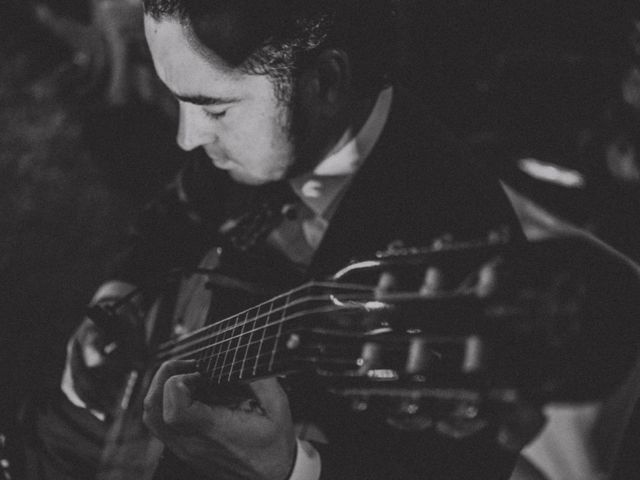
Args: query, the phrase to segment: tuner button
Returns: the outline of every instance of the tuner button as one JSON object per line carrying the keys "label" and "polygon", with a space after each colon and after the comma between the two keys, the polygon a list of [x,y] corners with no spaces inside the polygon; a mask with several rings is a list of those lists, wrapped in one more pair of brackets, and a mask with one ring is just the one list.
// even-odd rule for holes
{"label": "tuner button", "polygon": [[181,323],[183,319],[178,319],[178,323],[174,326],[173,332],[175,337],[180,337],[188,333],[188,329]]}
{"label": "tuner button", "polygon": [[357,397],[352,399],[351,404],[351,409],[354,411],[359,412],[363,412],[367,410],[369,406],[369,399],[366,397]]}
{"label": "tuner button", "polygon": [[301,340],[299,335],[294,333],[290,335],[287,341],[286,345],[289,350],[293,350],[299,347],[301,343]]}
{"label": "tuner button", "polygon": [[394,409],[392,414],[386,420],[389,425],[397,429],[408,431],[421,431],[432,427],[434,422],[430,415],[425,414],[424,409],[422,409],[417,401],[412,399],[404,399]]}
{"label": "tuner button", "polygon": [[374,369],[380,362],[382,353],[380,345],[372,342],[368,342],[363,345],[362,350],[360,357],[357,362],[359,367],[358,372],[359,375],[367,375],[370,370]]}
{"label": "tuner button", "polygon": [[414,401],[405,400],[401,404],[399,409],[400,413],[408,415],[414,415],[418,413],[420,409],[420,406]]}
{"label": "tuner button", "polygon": [[431,249],[436,251],[441,250],[448,246],[450,246],[453,242],[453,236],[450,234],[446,234],[433,240],[431,247]]}

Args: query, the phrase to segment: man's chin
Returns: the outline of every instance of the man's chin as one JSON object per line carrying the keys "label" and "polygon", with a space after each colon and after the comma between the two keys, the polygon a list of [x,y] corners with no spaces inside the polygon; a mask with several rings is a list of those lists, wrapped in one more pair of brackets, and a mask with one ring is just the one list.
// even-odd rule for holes
{"label": "man's chin", "polygon": [[238,183],[250,186],[258,186],[266,184],[271,182],[275,180],[252,176],[235,170],[230,170],[227,172],[232,180]]}
{"label": "man's chin", "polygon": [[242,168],[235,168],[227,170],[227,173],[234,182],[250,186],[257,186],[264,185],[285,179],[290,178],[288,175],[288,170],[285,168],[281,168],[264,171],[257,175]]}

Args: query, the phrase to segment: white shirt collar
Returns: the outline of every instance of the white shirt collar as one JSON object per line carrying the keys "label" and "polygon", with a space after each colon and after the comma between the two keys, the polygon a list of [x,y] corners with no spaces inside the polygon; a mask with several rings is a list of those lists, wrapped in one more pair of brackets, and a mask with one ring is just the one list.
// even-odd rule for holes
{"label": "white shirt collar", "polygon": [[289,180],[294,191],[311,210],[318,216],[324,217],[328,216],[328,211],[344,190],[353,176],[358,170],[372,151],[386,123],[390,110],[393,93],[393,87],[388,87],[380,92],[373,108],[364,125],[354,137],[350,127],[344,134],[340,142],[350,138],[342,148],[326,157],[317,165],[313,171]]}

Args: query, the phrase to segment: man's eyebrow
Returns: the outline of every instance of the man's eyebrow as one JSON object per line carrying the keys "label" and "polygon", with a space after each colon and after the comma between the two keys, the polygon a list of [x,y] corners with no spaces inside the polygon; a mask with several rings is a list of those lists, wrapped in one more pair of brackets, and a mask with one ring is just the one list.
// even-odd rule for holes
{"label": "man's eyebrow", "polygon": [[235,103],[241,99],[234,97],[214,97],[199,95],[192,96],[186,95],[182,95],[174,93],[174,96],[179,100],[184,102],[191,103],[196,105],[207,106],[224,104]]}

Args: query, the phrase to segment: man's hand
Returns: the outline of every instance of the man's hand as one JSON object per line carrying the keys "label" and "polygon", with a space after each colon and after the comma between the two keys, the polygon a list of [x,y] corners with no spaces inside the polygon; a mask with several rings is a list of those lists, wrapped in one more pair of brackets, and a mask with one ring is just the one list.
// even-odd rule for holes
{"label": "man's hand", "polygon": [[[92,320],[95,314],[88,314],[71,337],[67,345],[67,358],[61,386],[70,401],[78,406],[85,407],[101,414],[109,414],[113,413],[122,392],[127,373],[131,370],[134,359],[145,349],[144,314],[141,298],[133,298],[107,315],[96,319],[99,325]],[[100,288],[94,297],[91,310],[98,309],[108,309],[125,296],[136,290],[133,285],[111,281]]]}
{"label": "man's hand", "polygon": [[67,360],[64,377],[70,378],[72,385],[66,385],[63,377],[63,389],[70,388],[85,405],[92,410],[107,414],[113,413],[116,404],[122,391],[125,375],[131,369],[131,352],[121,344],[106,336],[104,332],[96,326],[94,322],[87,318],[83,321],[69,341],[67,348]]}
{"label": "man's hand", "polygon": [[250,385],[256,399],[248,399],[233,407],[206,404],[194,397],[202,377],[195,371],[195,361],[170,361],[162,365],[153,380],[145,401],[144,421],[153,433],[178,457],[200,473],[213,476],[217,479],[254,479],[285,480],[289,474],[295,459],[296,443],[287,396],[275,378],[254,381]]}

